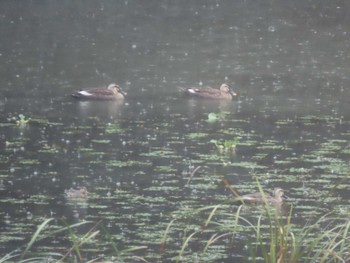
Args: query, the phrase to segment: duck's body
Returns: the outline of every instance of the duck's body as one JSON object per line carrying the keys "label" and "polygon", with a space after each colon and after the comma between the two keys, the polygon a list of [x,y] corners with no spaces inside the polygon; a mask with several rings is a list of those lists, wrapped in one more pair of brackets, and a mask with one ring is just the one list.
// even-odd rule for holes
{"label": "duck's body", "polygon": [[70,188],[69,190],[65,190],[65,194],[66,198],[70,199],[74,199],[78,198],[85,199],[88,197],[88,192],[86,187],[81,187],[80,189],[76,189]]}
{"label": "duck's body", "polygon": [[283,189],[279,188],[275,188],[272,196],[266,195],[264,196],[260,193],[249,194],[241,196],[241,198],[240,199],[246,203],[250,203],[263,204],[266,202],[270,204],[280,204],[283,202],[283,198],[282,197],[284,193]]}
{"label": "duck's body", "polygon": [[188,88],[185,90],[186,94],[191,96],[194,97],[211,99],[230,100],[237,95],[227,84],[221,84],[220,89],[210,88],[212,87],[200,88]]}
{"label": "duck's body", "polygon": [[110,83],[107,88],[96,88],[81,90],[71,94],[73,97],[82,100],[123,100],[126,94],[117,84],[113,83]]}

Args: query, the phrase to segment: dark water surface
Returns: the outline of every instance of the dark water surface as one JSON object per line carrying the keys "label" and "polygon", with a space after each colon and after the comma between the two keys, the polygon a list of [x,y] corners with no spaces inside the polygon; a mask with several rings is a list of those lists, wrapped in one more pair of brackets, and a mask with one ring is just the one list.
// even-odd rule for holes
{"label": "dark water surface", "polygon": [[[166,262],[179,253],[184,236],[203,223],[207,217],[184,219],[171,232],[169,249],[162,253],[158,251],[160,241],[167,225],[172,219],[196,208],[223,203],[233,196],[220,181],[225,177],[238,192],[247,193],[257,190],[256,177],[267,191],[277,186],[284,188],[294,209],[296,222],[312,221],[327,212],[334,212],[337,217],[347,217],[350,212],[349,196],[350,120],[349,108],[350,30],[349,1],[209,1],[0,1],[0,85],[1,89],[0,112],[0,215],[1,221],[0,256],[28,242],[36,226],[46,218],[65,217],[69,223],[102,220],[119,249],[146,244],[148,248],[137,254],[153,262]],[[129,93],[124,103],[76,102],[68,95],[79,88],[104,85],[116,81]],[[205,85],[218,87],[223,81],[234,85],[238,96],[233,102],[199,101],[182,97],[178,87]],[[247,256],[244,238],[217,247],[203,262],[218,262]],[[86,258],[109,255],[113,250],[107,243],[97,241],[83,250]],[[65,199],[64,190],[82,187],[88,188],[89,198],[86,202],[73,203]],[[212,140],[222,142],[239,138],[235,154],[218,152]],[[41,245],[44,250],[66,253],[67,245],[60,238]],[[207,121],[209,113],[214,113],[220,118],[213,123]],[[199,242],[191,248],[195,255],[203,245]],[[21,113],[29,123],[17,123]],[[227,212],[234,211],[234,207],[228,207]],[[191,172],[201,166],[192,177]]]}

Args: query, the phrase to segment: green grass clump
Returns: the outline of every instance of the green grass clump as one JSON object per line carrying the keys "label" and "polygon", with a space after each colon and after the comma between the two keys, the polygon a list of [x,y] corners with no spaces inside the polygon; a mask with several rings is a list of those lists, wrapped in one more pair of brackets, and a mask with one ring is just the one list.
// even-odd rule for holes
{"label": "green grass clump", "polygon": [[[90,263],[100,261],[101,257],[100,256],[87,262],[83,255],[83,246],[88,243],[92,244],[100,233],[100,230],[96,229],[100,226],[101,221],[95,224],[84,234],[80,235],[76,233],[79,227],[86,225],[92,224],[92,222],[86,221],[70,225],[63,219],[48,218],[36,228],[37,229],[26,246],[17,249],[0,258],[0,263],[16,262],[16,263],[39,262],[86,262]],[[47,241],[62,233],[63,233],[69,241],[70,245],[64,253],[48,252],[37,252],[34,245],[39,242]],[[114,251],[113,255],[109,257],[118,262],[123,262],[122,257],[125,254],[138,250],[147,248],[144,246],[139,246],[123,249],[125,250],[118,250],[114,243],[110,243],[110,244]],[[51,222],[62,222],[62,226],[50,226]],[[140,260],[144,260],[140,257],[134,256]],[[105,231],[105,228],[101,228]],[[107,231],[106,234],[108,236]]]}
{"label": "green grass clump", "polygon": [[[197,217],[203,212],[207,211],[207,218],[199,228],[194,228],[192,232],[187,229],[184,233],[184,237],[180,246],[176,262],[189,262],[194,253],[198,262],[210,262],[210,256],[207,252],[218,243],[231,244],[234,251],[235,244],[234,240],[236,235],[245,236],[246,244],[246,251],[240,253],[247,253],[244,257],[247,262],[281,263],[318,262],[349,262],[350,258],[350,237],[349,233],[350,223],[349,219],[332,218],[331,214],[327,214],[320,218],[314,223],[303,226],[297,225],[292,223],[293,217],[293,207],[286,211],[280,206],[274,206],[266,203],[261,207],[248,207],[253,208],[260,209],[261,214],[251,220],[249,215],[243,215],[246,205],[240,205],[232,215],[227,213],[228,205],[220,205],[204,207],[199,209],[190,211],[186,214],[182,214],[183,218]],[[171,231],[170,226],[175,228],[176,223],[173,219],[166,230],[166,234],[163,238],[162,243],[166,244],[166,236],[169,236]],[[196,244],[197,249],[195,252],[191,243]],[[263,190],[259,184],[260,193],[264,195]],[[231,250],[226,244],[226,251]],[[181,217],[176,219],[180,221]],[[221,219],[226,216],[225,220]]]}
{"label": "green grass clump", "polygon": [[[350,237],[349,233],[350,219],[333,218],[330,214],[326,214],[314,222],[303,226],[293,223],[293,210],[292,206],[286,213],[281,207],[272,206],[267,203],[259,206],[235,205],[227,203],[202,207],[195,209],[187,208],[172,214],[172,220],[166,225],[163,235],[159,235],[159,250],[139,244],[135,241],[135,246],[119,250],[119,246],[125,246],[125,244],[116,244],[116,239],[99,223],[85,222],[69,225],[63,220],[47,219],[39,226],[26,246],[16,250],[0,258],[0,262],[90,262],[108,260],[119,262],[127,262],[131,259],[137,262],[149,262],[144,258],[151,257],[156,257],[168,262],[216,262],[221,259],[228,259],[237,260],[229,253],[237,253],[237,244],[244,245],[243,249],[239,250],[240,262],[292,263],[327,262],[350,262]],[[35,246],[41,241],[53,238],[59,234],[64,234],[69,245],[63,253],[43,252],[36,252]],[[110,247],[109,252],[100,251],[93,259],[86,261],[84,245],[93,244],[101,237],[101,229],[104,234],[102,238],[107,240],[106,244]],[[78,227],[93,225],[82,234],[78,234]],[[63,224],[59,227],[50,225],[54,222]],[[264,194],[260,184],[259,191]]]}

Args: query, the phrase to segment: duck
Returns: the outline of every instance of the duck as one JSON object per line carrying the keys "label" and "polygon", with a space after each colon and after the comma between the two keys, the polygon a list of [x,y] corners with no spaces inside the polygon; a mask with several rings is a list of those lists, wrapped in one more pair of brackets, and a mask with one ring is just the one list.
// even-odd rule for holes
{"label": "duck", "polygon": [[81,100],[123,100],[127,93],[124,91],[122,89],[119,85],[115,83],[112,83],[107,86],[107,88],[95,88],[80,90],[70,95],[74,97],[75,98]]}
{"label": "duck", "polygon": [[273,191],[272,196],[266,195],[263,196],[261,193],[257,193],[251,194],[242,195],[239,199],[246,203],[264,204],[266,202],[273,205],[279,205],[283,203],[283,199],[282,197],[284,194],[284,190],[281,188],[275,188]]}
{"label": "duck", "polygon": [[237,95],[228,84],[224,83],[219,87],[221,88],[218,89],[210,87],[202,88],[195,88],[193,87],[185,89],[185,93],[190,96],[194,97],[211,99],[230,100]]}
{"label": "duck", "polygon": [[67,199],[86,199],[88,196],[88,192],[86,187],[85,186],[83,187],[78,188],[80,189],[76,189],[70,188],[69,190],[65,190],[65,195]]}

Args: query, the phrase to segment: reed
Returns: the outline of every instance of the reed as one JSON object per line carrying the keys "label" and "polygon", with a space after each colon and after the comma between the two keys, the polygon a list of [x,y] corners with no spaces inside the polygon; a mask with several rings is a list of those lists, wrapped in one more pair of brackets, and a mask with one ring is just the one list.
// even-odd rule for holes
{"label": "reed", "polygon": [[[245,261],[253,262],[280,263],[320,262],[325,263],[350,262],[350,219],[333,218],[331,213],[326,214],[314,222],[301,226],[292,223],[293,213],[293,206],[285,214],[277,207],[271,205],[266,201],[261,208],[256,207],[257,211],[262,211],[258,216],[242,215],[247,205],[231,206],[224,204],[207,206],[182,213],[167,224],[163,234],[160,239],[160,254],[171,247],[173,256],[172,262],[190,262],[194,259],[199,262],[214,262],[215,244],[223,244],[228,251],[235,246],[236,237],[245,240],[247,244],[245,250],[240,251]],[[142,249],[147,257],[148,246],[141,245],[119,250],[112,237],[100,222],[95,223],[85,222],[69,225],[66,221],[49,218],[40,224],[26,245],[0,258],[0,263],[7,262],[45,262],[49,259],[55,262],[65,262],[69,259],[75,258],[76,262],[85,262],[83,245],[93,242],[101,236],[100,229],[102,228],[109,245],[112,247],[112,251],[108,256],[103,254],[89,262],[116,260],[120,262],[125,262],[125,256],[139,262],[149,262],[135,253]],[[39,242],[63,233],[71,244],[65,253],[35,253],[35,247]],[[85,234],[76,234],[77,228],[87,224],[93,224]],[[50,224],[59,222],[63,223],[62,227],[50,231]],[[186,223],[195,217],[199,223],[189,226]],[[178,244],[174,237],[181,231],[182,240]],[[261,195],[265,195],[260,185],[258,184]],[[171,239],[171,245],[167,247]]]}
{"label": "reed", "polygon": [[[40,262],[54,262],[58,263],[65,262],[72,262],[72,258],[75,258],[73,262],[84,262],[84,258],[82,254],[82,246],[87,243],[91,243],[101,233],[97,228],[101,223],[101,221],[95,223],[84,235],[77,235],[74,230],[84,225],[93,223],[94,222],[86,221],[70,225],[63,219],[50,218],[45,220],[39,225],[29,241],[26,245],[15,250],[5,255],[0,259],[0,263],[16,262],[17,263]],[[63,233],[67,239],[71,242],[71,245],[64,254],[53,252],[34,252],[35,244],[41,241],[48,240],[56,235]],[[123,254],[129,254],[135,251],[147,248],[146,246],[137,246],[114,252],[118,260],[118,262],[123,262],[122,257]],[[48,229],[51,222],[61,222],[63,226],[55,230]],[[132,257],[139,261],[148,262],[141,257],[136,256]],[[101,258],[97,258],[86,262],[97,262]],[[71,257],[69,261],[67,257]]]}
{"label": "reed", "polygon": [[[280,263],[288,262],[288,263],[311,262],[349,262],[350,258],[350,238],[349,234],[350,220],[346,219],[343,223],[339,218],[330,218],[331,214],[326,214],[320,218],[314,223],[299,227],[291,223],[293,207],[291,207],[288,215],[282,214],[280,209],[269,205],[265,200],[264,209],[268,224],[268,233],[263,235],[261,225],[262,216],[259,217],[255,230],[256,241],[254,247],[249,249],[253,263],[259,261],[262,256],[264,262],[269,263],[273,262]],[[258,184],[259,190],[263,196],[265,195],[259,183]]]}
{"label": "reed", "polygon": [[[238,233],[241,235],[248,235],[247,242],[247,254],[246,259],[251,262],[282,263],[319,262],[323,263],[327,262],[350,262],[350,238],[349,234],[350,224],[350,219],[331,218],[331,214],[326,214],[315,222],[304,226],[296,225],[292,223],[293,215],[293,205],[286,213],[279,207],[269,204],[266,198],[265,199],[261,215],[254,219],[249,219],[241,214],[244,204],[238,207],[233,217],[232,221],[224,223],[217,221],[216,217],[220,218],[227,206],[221,205],[203,207],[192,211],[192,217],[204,212],[208,213],[207,219],[203,219],[204,223],[200,231],[195,231],[185,238],[181,246],[179,254],[177,258],[177,262],[186,261],[185,249],[191,240],[196,236],[196,243],[205,242],[202,250],[187,252],[187,256],[191,258],[191,254],[196,253],[196,257],[199,262],[207,262],[206,254],[211,246],[219,241],[228,237],[232,239]],[[205,240],[205,233],[214,229],[218,231],[210,235],[209,239]],[[263,197],[266,196],[260,184],[258,183],[260,193]],[[170,225],[167,226],[166,233],[170,231]],[[239,231],[245,229],[243,233]]]}

